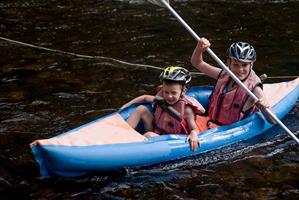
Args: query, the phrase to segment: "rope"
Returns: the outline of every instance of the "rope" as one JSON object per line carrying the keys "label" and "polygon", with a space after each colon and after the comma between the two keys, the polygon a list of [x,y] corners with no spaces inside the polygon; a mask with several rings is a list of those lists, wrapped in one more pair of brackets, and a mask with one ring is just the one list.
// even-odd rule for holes
{"label": "rope", "polygon": [[298,78],[299,76],[299,75],[297,76],[270,76],[266,78],[270,79],[268,78],[273,79],[286,79],[290,78],[291,79]]}
{"label": "rope", "polygon": [[[16,44],[33,48],[46,51],[57,53],[59,54],[72,56],[81,58],[90,59],[98,59],[115,62],[123,65],[136,67],[149,68],[157,70],[164,70],[164,68],[154,66],[150,65],[140,64],[131,63],[112,58],[101,56],[95,56],[85,55],[69,52],[44,47],[31,44],[18,41],[6,38],[0,36],[0,39],[8,42]],[[266,78],[269,79],[290,79],[299,77],[299,76],[270,76]],[[193,75],[200,76],[206,75],[206,74],[199,72],[189,72]]]}
{"label": "rope", "polygon": [[150,65],[140,64],[136,64],[127,62],[112,58],[100,56],[93,56],[78,54],[70,52],[68,52],[60,50],[52,49],[35,45],[18,41],[5,38],[0,36],[0,39],[8,42],[16,44],[33,48],[46,51],[52,52],[65,55],[68,55],[81,58],[90,59],[98,59],[115,62],[121,64],[129,66],[139,67],[156,69],[159,70],[163,70],[164,68],[154,66]]}

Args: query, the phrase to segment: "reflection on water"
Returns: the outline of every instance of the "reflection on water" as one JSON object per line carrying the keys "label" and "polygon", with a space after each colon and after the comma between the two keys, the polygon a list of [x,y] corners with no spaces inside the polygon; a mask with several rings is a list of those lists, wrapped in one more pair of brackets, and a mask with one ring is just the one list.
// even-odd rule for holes
{"label": "reflection on water", "polygon": [[[297,145],[281,130],[276,127],[265,135],[209,153],[171,163],[140,169],[130,169],[110,174],[95,174],[87,177],[43,180],[39,178],[38,167],[30,152],[29,143],[38,138],[48,138],[117,110],[123,103],[141,94],[154,92],[160,70],[128,65],[122,65],[105,60],[80,58],[31,48],[0,41],[0,160],[0,197],[4,199],[59,199],[120,199],[125,198],[140,199],[224,199],[297,199],[299,194],[298,175],[299,158]],[[165,9],[140,1],[79,1],[12,0],[0,3],[0,36],[53,49],[93,56],[103,56],[122,60],[133,63],[147,64],[161,67],[172,64],[184,64],[191,70],[189,59],[196,42]],[[228,45],[234,40],[247,40],[257,48],[258,58],[255,68],[258,73],[266,72],[269,76],[282,75],[298,75],[299,53],[298,25],[299,3],[286,1],[207,1],[173,1],[172,5],[199,35],[209,38],[212,42],[212,48],[219,57],[225,60],[225,52]],[[294,132],[299,130],[298,112],[294,111],[282,121]],[[191,84],[213,84],[214,82],[206,77],[196,76]]]}

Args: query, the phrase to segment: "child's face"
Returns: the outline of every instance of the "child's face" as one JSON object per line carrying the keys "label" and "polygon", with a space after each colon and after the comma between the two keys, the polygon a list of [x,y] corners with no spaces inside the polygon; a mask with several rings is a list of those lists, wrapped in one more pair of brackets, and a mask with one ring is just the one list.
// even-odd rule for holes
{"label": "child's face", "polygon": [[186,88],[180,84],[176,83],[167,83],[163,82],[163,97],[166,102],[170,105],[172,105],[174,104],[180,99],[181,95],[185,93],[186,92]]}
{"label": "child's face", "polygon": [[229,59],[228,62],[228,66],[232,72],[236,75],[238,79],[243,80],[246,78],[247,78],[248,74],[249,74],[252,67],[252,62],[243,62],[232,59]]}

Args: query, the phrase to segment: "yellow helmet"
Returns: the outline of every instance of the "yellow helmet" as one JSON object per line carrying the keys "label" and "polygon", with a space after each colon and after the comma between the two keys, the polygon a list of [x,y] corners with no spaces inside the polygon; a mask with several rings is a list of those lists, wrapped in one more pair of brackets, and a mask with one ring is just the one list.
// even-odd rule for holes
{"label": "yellow helmet", "polygon": [[188,84],[191,80],[191,76],[190,72],[186,69],[181,67],[175,66],[169,66],[171,67],[167,67],[160,75],[160,79],[163,80],[168,80],[176,82],[179,82],[184,84]]}

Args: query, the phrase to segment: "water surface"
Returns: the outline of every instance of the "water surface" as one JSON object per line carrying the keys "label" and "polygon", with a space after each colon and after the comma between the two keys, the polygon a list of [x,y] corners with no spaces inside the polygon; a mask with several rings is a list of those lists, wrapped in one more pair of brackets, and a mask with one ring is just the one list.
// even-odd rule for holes
{"label": "water surface", "polygon": [[[32,48],[0,40],[0,199],[240,199],[297,199],[299,195],[299,148],[280,128],[273,128],[266,135],[212,152],[176,162],[140,169],[130,169],[111,174],[98,174],[77,178],[57,178],[44,180],[39,178],[39,169],[30,152],[29,143],[37,139],[51,137],[91,121],[114,111],[127,101],[141,94],[154,92],[160,70],[115,62],[97,57],[101,56],[117,59],[131,63],[151,65],[158,67],[181,64],[194,71],[190,64],[190,58],[196,42],[165,9],[137,0],[133,1],[77,0],[73,1],[59,0],[13,0],[0,3],[0,36],[48,48],[91,56],[86,58]],[[198,34],[211,40],[214,52],[224,61],[226,60],[226,49],[232,42],[240,40],[247,41],[254,45],[257,51],[257,61],[254,67],[257,74],[266,73],[270,76],[299,76],[299,52],[299,3],[295,1],[174,1],[172,6]],[[294,132],[298,132],[299,128],[297,107],[282,121]],[[193,85],[215,84],[213,80],[203,76],[195,76],[192,81]],[[287,79],[269,79],[265,82],[279,82]]]}

